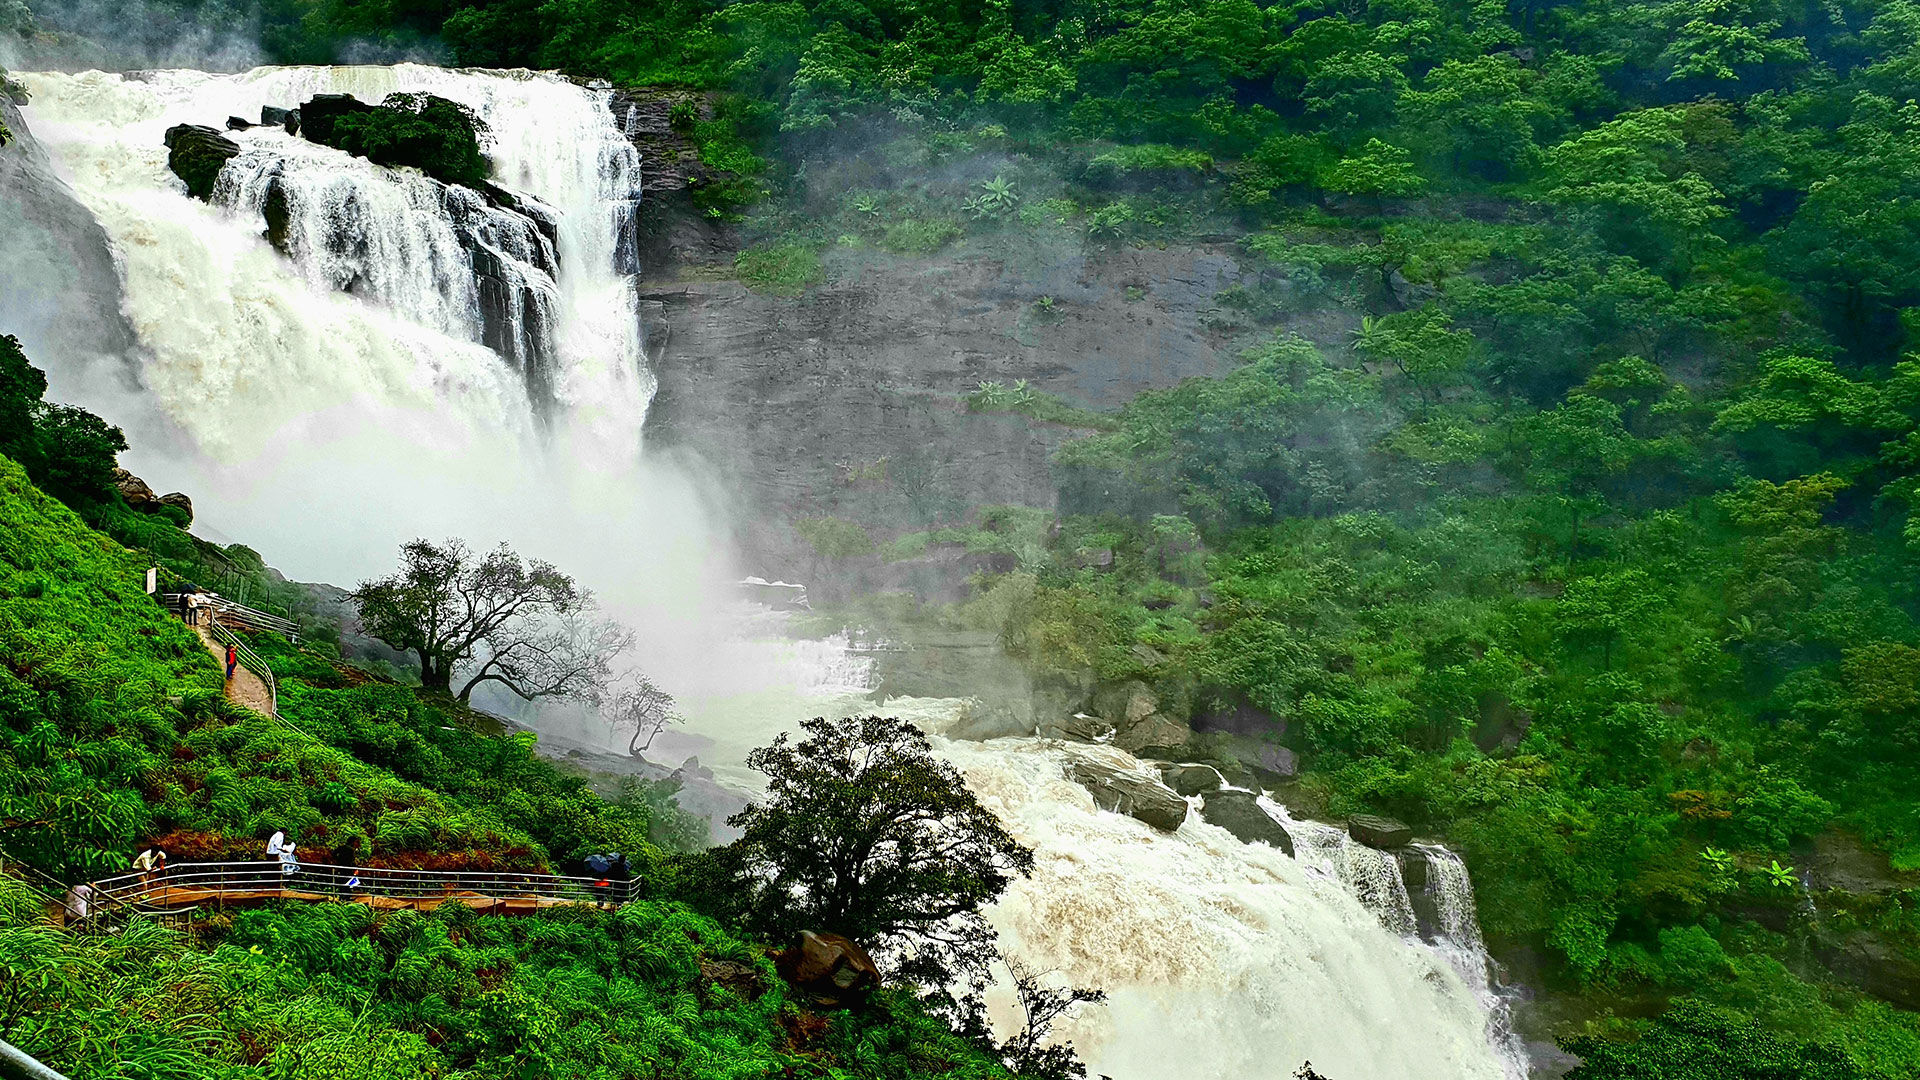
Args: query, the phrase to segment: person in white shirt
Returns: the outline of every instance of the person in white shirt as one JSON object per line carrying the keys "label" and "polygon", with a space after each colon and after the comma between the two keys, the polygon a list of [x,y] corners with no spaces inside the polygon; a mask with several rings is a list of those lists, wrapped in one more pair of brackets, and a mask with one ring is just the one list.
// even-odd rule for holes
{"label": "person in white shirt", "polygon": [[64,905],[68,921],[84,923],[88,919],[93,891],[91,885],[80,883],[69,888]]}
{"label": "person in white shirt", "polygon": [[268,859],[276,859],[280,856],[286,840],[284,831],[276,830],[267,842],[265,851]]}

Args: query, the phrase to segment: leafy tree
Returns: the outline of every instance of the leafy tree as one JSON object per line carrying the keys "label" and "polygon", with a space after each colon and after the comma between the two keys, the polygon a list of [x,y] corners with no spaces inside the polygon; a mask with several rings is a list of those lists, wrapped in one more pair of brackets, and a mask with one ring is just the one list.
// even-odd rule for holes
{"label": "leafy tree", "polygon": [[549,697],[599,698],[611,675],[611,660],[631,644],[631,633],[613,622],[594,618],[594,597],[549,563],[524,560],[504,544],[479,557],[457,538],[438,545],[421,538],[401,546],[401,570],[388,577],[360,583],[353,596],[367,633],[420,659],[422,685],[429,690],[450,694],[456,677],[462,681],[456,697],[465,702],[481,684],[495,683],[526,700]]}
{"label": "leafy tree", "polygon": [[111,497],[118,453],[128,448],[122,432],[101,418],[79,407],[42,401],[47,385],[44,374],[30,364],[13,335],[0,336],[0,453],[19,461],[36,485],[65,500],[91,503]]}
{"label": "leafy tree", "polygon": [[899,976],[936,987],[956,978],[978,979],[993,956],[993,932],[980,912],[1014,879],[1029,872],[1034,859],[975,798],[952,766],[932,756],[927,738],[905,720],[869,716],[836,720],[817,718],[802,725],[806,737],[796,744],[786,734],[748,756],[748,765],[768,775],[767,797],[728,820],[744,834],[734,846],[748,873],[756,922],[771,935],[782,936],[810,927],[845,934],[889,955]]}
{"label": "leafy tree", "polygon": [[1575,639],[1600,644],[1602,651],[1603,667],[1611,671],[1614,647],[1625,633],[1642,625],[1643,620],[1660,604],[1660,597],[1646,573],[1637,569],[1627,569],[1574,580],[1568,583],[1558,605],[1560,621]]}
{"label": "leafy tree", "polygon": [[1417,194],[1425,189],[1426,181],[1413,166],[1410,151],[1375,138],[1368,141],[1358,154],[1342,159],[1326,170],[1320,181],[1327,189],[1346,194],[1397,197]]}

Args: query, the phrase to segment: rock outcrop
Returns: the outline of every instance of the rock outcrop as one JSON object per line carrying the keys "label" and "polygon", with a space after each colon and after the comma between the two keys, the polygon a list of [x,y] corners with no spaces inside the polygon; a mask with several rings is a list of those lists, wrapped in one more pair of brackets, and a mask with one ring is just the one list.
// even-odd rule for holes
{"label": "rock outcrop", "polygon": [[1044,737],[1092,743],[1108,741],[1113,734],[1112,726],[1100,718],[1083,713],[1076,713],[1063,718],[1051,718],[1041,721],[1036,731]]}
{"label": "rock outcrop", "polygon": [[1224,782],[1221,773],[1209,764],[1177,764],[1163,767],[1162,778],[1175,792],[1183,796],[1201,795],[1219,790]]}
{"label": "rock outcrop", "polygon": [[189,196],[203,200],[210,200],[218,177],[225,164],[240,153],[240,145],[212,127],[189,124],[180,124],[168,129],[163,137],[169,151],[168,166],[185,183]]}
{"label": "rock outcrop", "polygon": [[183,527],[192,523],[193,509],[190,497],[178,491],[158,496],[145,481],[124,468],[115,468],[111,483],[131,509],[145,513],[155,513],[170,508],[184,516]]}
{"label": "rock outcrop", "polygon": [[1404,847],[1413,840],[1412,828],[1396,819],[1373,815],[1360,814],[1351,816],[1348,820],[1348,832],[1353,839],[1368,846],[1384,850],[1392,850]]}
{"label": "rock outcrop", "polygon": [[1075,759],[1069,767],[1070,778],[1087,788],[1100,808],[1129,815],[1155,828],[1170,832],[1177,830],[1186,818],[1189,807],[1185,800],[1156,779],[1125,771],[1115,766],[1085,759]]}
{"label": "rock outcrop", "polygon": [[1220,790],[1206,794],[1200,812],[1204,821],[1223,828],[1245,843],[1262,843],[1282,851],[1290,856],[1295,853],[1291,837],[1282,825],[1258,805],[1258,798],[1252,791]]}
{"label": "rock outcrop", "polygon": [[856,1003],[882,982],[881,973],[867,952],[855,942],[838,934],[802,930],[791,947],[775,954],[775,966],[780,976],[807,997],[817,1008],[844,1008]]}
{"label": "rock outcrop", "polygon": [[0,291],[0,310],[5,316],[4,332],[18,337],[27,355],[43,368],[105,357],[125,358],[134,347],[135,336],[123,314],[120,281],[104,230],[59,177],[11,96],[0,92],[0,122],[13,136],[0,150],[0,265],[5,268],[5,289]]}

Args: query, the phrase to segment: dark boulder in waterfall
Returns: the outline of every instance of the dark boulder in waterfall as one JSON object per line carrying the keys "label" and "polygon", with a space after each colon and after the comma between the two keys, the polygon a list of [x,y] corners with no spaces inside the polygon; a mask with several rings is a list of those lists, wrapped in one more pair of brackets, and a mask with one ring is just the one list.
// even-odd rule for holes
{"label": "dark boulder in waterfall", "polygon": [[199,125],[181,124],[166,130],[164,141],[169,150],[168,166],[186,185],[189,195],[204,200],[210,199],[219,173],[226,163],[240,153],[239,145],[215,129]]}
{"label": "dark boulder in waterfall", "polygon": [[1117,767],[1081,758],[1071,763],[1069,777],[1087,789],[1101,809],[1127,814],[1155,828],[1170,832],[1177,830],[1186,818],[1189,807],[1185,800],[1156,779],[1128,772]]}
{"label": "dark boulder in waterfall", "polygon": [[1390,850],[1404,847],[1412,841],[1413,835],[1411,827],[1396,819],[1373,815],[1360,814],[1349,817],[1348,824],[1349,835],[1358,842],[1377,849]]}
{"label": "dark boulder in waterfall", "polygon": [[1258,804],[1258,796],[1251,792],[1228,790],[1220,790],[1206,794],[1200,813],[1203,820],[1225,829],[1245,843],[1262,843],[1282,851],[1290,856],[1294,854],[1294,845],[1285,828]]}
{"label": "dark boulder in waterfall", "polygon": [[881,983],[881,973],[869,955],[859,944],[841,935],[821,932],[801,931],[792,946],[775,954],[775,968],[782,978],[806,996],[814,1006],[822,1008],[842,1008],[855,1004]]}
{"label": "dark boulder in waterfall", "polygon": [[297,110],[284,109],[271,106],[261,106],[259,126],[266,127],[280,127],[287,130],[289,134],[293,134],[293,129],[287,125],[297,116]]}
{"label": "dark boulder in waterfall", "polygon": [[1219,790],[1223,783],[1222,773],[1209,764],[1175,764],[1162,768],[1162,779],[1177,793],[1183,796],[1201,795]]}
{"label": "dark boulder in waterfall", "polygon": [[232,131],[244,131],[249,129],[254,126],[251,122],[243,118],[235,116],[230,116],[226,122],[226,129]]}
{"label": "dark boulder in waterfall", "polygon": [[312,141],[332,146],[340,117],[372,112],[376,107],[347,94],[318,94],[301,105],[296,111],[299,117],[300,134]]}

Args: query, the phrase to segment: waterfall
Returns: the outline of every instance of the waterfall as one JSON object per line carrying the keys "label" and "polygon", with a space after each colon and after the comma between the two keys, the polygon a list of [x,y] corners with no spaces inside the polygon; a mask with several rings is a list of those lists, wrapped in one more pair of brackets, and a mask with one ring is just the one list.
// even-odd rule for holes
{"label": "waterfall", "polygon": [[[240,461],[260,454],[267,436],[328,409],[361,403],[438,414],[412,426],[531,441],[531,400],[550,397],[561,411],[559,439],[571,450],[607,460],[634,456],[654,386],[641,351],[628,258],[615,251],[638,199],[639,157],[614,123],[605,93],[532,72],[475,74],[404,64],[393,68],[263,68],[235,76],[186,71],[26,75],[35,98],[26,118],[124,259],[126,306],[146,351],[140,375],[164,412],[215,460]],[[425,91],[466,104],[484,121],[497,184],[529,198],[523,212],[505,212],[467,189],[449,188],[411,171],[386,169],[268,127],[233,133],[244,152],[224,169],[211,208],[187,198],[167,169],[161,135],[172,125],[259,117],[261,107],[292,108],[318,93],[349,93],[373,103],[397,91]],[[483,285],[489,276],[507,283],[524,300],[502,305],[504,330],[488,332]],[[268,200],[285,202],[285,258],[261,236]],[[468,246],[491,256],[478,279]]]}

